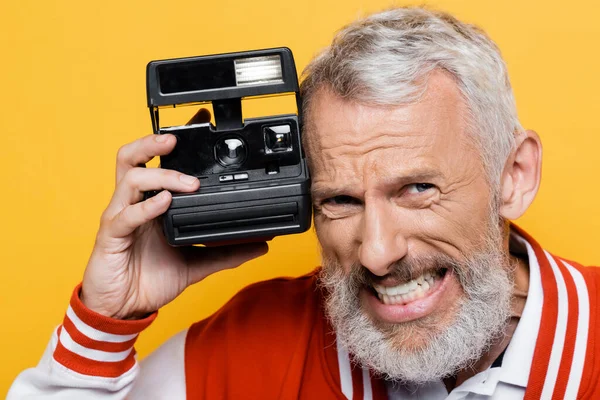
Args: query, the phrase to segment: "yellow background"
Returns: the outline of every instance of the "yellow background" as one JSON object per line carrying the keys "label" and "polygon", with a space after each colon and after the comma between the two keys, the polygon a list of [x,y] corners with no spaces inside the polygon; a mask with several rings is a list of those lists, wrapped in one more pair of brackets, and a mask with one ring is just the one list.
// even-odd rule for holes
{"label": "yellow background", "polygon": [[[317,50],[328,44],[335,30],[358,16],[393,4],[386,0],[222,1],[62,1],[4,0],[0,2],[0,157],[2,172],[0,219],[0,397],[18,372],[37,363],[55,326],[60,323],[72,289],[80,280],[92,247],[101,212],[112,193],[115,154],[120,145],[152,132],[145,97],[145,67],[148,60],[279,46],[291,47],[300,71]],[[533,206],[520,223],[552,251],[587,264],[600,264],[598,200],[600,195],[598,157],[600,145],[600,3],[590,0],[582,2],[520,1],[438,0],[426,4],[452,12],[465,20],[479,24],[497,41],[507,61],[523,125],[538,130],[545,146],[543,186]],[[236,270],[221,273],[192,288],[163,310],[158,319],[141,337],[136,348],[143,357],[170,336],[214,311],[240,288],[253,281],[280,275],[299,275],[318,264],[318,249],[312,233],[273,240],[269,255]]]}

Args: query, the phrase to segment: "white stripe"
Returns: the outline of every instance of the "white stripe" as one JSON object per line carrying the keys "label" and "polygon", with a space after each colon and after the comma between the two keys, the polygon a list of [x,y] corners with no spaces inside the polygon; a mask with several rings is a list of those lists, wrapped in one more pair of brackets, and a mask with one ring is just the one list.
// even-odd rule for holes
{"label": "white stripe", "polygon": [[371,380],[368,368],[363,368],[362,370],[363,386],[363,394],[364,392],[363,400],[371,400],[373,399],[371,382]]}
{"label": "white stripe", "polygon": [[125,351],[112,353],[93,349],[89,349],[75,342],[70,336],[67,331],[63,327],[59,339],[62,345],[68,350],[78,355],[95,361],[112,362],[117,362],[122,361],[128,357],[131,352],[133,347]]}
{"label": "white stripe", "polygon": [[564,398],[567,399],[575,399],[577,396],[584,366],[588,336],[590,307],[587,286],[583,277],[579,271],[567,263],[562,261],[573,278],[577,290],[577,294],[579,309],[576,338],[572,363],[568,382]]}
{"label": "white stripe", "polygon": [[506,350],[502,365],[502,374],[500,380],[507,383],[525,388],[528,383],[534,354],[539,333],[543,306],[544,296],[540,272],[540,265],[534,250],[530,244],[522,237],[513,231],[511,234],[513,238],[525,247],[529,261],[529,285],[526,302],[519,322],[511,340]]}
{"label": "white stripe", "polygon": [[96,329],[88,325],[79,318],[74,311],[70,305],[69,306],[66,313],[68,317],[73,323],[79,332],[91,339],[98,341],[101,341],[115,343],[120,343],[128,341],[134,339],[138,334],[125,335],[121,335],[106,333]]}
{"label": "white stripe", "polygon": [[540,399],[551,399],[553,394],[564,347],[565,337],[567,325],[568,311],[568,300],[566,286],[562,275],[552,256],[544,250],[544,252],[552,268],[557,285],[558,299],[558,309],[556,329],[549,362],[543,389]]}
{"label": "white stripe", "polygon": [[337,346],[338,363],[340,372],[341,389],[346,398],[351,400],[353,396],[353,388],[351,371],[351,367],[348,352],[344,349],[339,340],[336,340]]}

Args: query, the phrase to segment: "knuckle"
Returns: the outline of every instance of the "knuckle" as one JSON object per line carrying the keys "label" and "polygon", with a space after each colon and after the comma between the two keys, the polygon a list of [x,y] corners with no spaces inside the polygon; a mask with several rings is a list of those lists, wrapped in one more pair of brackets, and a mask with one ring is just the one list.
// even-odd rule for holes
{"label": "knuckle", "polygon": [[123,221],[130,221],[133,215],[132,214],[132,206],[128,206],[123,209],[120,214],[121,214],[120,216]]}
{"label": "knuckle", "polygon": [[158,168],[152,168],[148,170],[148,174],[152,174],[153,178],[160,188],[162,188],[170,182],[172,183],[173,181],[178,180],[179,172],[173,170]]}
{"label": "knuckle", "polygon": [[145,201],[139,204],[139,209],[137,210],[139,214],[139,218],[140,225],[146,223],[151,220],[152,208],[151,203],[150,205],[149,201]]}
{"label": "knuckle", "polygon": [[162,172],[167,179],[172,180],[178,180],[179,178],[182,174],[179,172],[174,170],[166,169],[162,169]]}
{"label": "knuckle", "polygon": [[139,204],[141,214],[145,217],[148,213],[149,214],[151,208],[150,205],[149,200],[144,201]]}
{"label": "knuckle", "polygon": [[137,227],[145,221],[138,221],[136,209],[135,205],[129,206],[123,209],[120,214],[119,218],[120,222],[123,226],[132,227]]}
{"label": "knuckle", "polygon": [[127,144],[120,147],[117,152],[117,163],[124,163],[127,158],[127,156],[129,152],[129,144]]}
{"label": "knuckle", "polygon": [[130,168],[125,174],[123,180],[130,186],[135,186],[138,181],[139,181],[142,168]]}
{"label": "knuckle", "polygon": [[108,209],[107,209],[103,211],[100,217],[100,222],[101,224],[105,224],[109,222],[111,218],[108,212]]}
{"label": "knuckle", "polygon": [[108,210],[105,210],[100,217],[99,232],[103,232],[110,228],[111,223],[112,225],[113,217],[108,212]]}

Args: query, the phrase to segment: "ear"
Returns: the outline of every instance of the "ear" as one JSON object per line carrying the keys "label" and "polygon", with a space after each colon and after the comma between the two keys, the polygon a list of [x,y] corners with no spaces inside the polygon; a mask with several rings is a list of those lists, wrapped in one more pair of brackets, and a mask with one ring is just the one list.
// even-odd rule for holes
{"label": "ear", "polygon": [[540,139],[536,132],[529,130],[516,136],[516,146],[506,163],[501,180],[501,192],[502,196],[501,201],[500,212],[503,217],[509,220],[513,220],[518,218],[524,214],[533,201],[538,191],[541,179],[542,147]]}

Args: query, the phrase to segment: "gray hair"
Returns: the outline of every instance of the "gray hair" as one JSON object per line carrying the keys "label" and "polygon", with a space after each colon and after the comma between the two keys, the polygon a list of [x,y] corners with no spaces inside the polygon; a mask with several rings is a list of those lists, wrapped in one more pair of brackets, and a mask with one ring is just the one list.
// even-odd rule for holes
{"label": "gray hair", "polygon": [[341,98],[369,105],[388,106],[405,104],[417,101],[426,89],[428,75],[435,69],[444,70],[454,78],[469,109],[468,122],[472,137],[481,152],[481,157],[488,180],[494,187],[499,183],[504,165],[515,145],[515,135],[523,131],[517,116],[515,101],[505,65],[497,45],[477,26],[464,23],[446,13],[411,7],[407,8],[397,8],[371,15],[350,24],[337,33],[331,45],[315,58],[304,71],[301,86],[306,121],[310,122],[310,104],[315,93],[321,88],[326,87]]}

